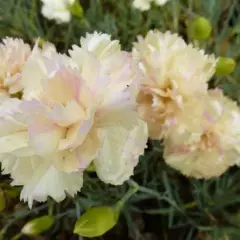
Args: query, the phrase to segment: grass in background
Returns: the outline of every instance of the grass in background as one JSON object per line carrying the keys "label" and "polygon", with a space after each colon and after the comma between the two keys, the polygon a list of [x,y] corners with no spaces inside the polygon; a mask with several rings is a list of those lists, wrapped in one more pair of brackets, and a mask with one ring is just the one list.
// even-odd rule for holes
{"label": "grass in background", "polygon": [[[20,231],[23,224],[35,217],[45,214],[52,214],[56,219],[53,228],[42,236],[46,239],[79,239],[72,234],[74,223],[83,210],[91,206],[106,205],[112,205],[125,196],[129,189],[134,185],[138,185],[139,191],[126,202],[118,224],[115,228],[100,239],[121,239],[152,240],[156,239],[171,240],[236,240],[240,239],[240,169],[232,168],[220,178],[208,181],[188,179],[164,164],[162,157],[162,148],[159,142],[151,141],[145,155],[141,158],[132,180],[119,187],[114,187],[100,182],[94,173],[85,173],[84,187],[80,194],[74,199],[68,198],[59,205],[50,199],[47,203],[36,204],[31,212],[25,204],[19,201],[19,188],[10,188],[10,179],[0,175],[0,187],[4,192],[6,203],[6,209],[0,213],[0,228],[6,235],[1,239],[10,239]],[[227,95],[236,100],[240,101],[240,4],[238,0],[171,0],[163,7],[154,7],[150,11],[142,13],[131,7],[131,0],[86,0],[81,1],[84,8],[84,19],[73,18],[69,24],[58,25],[43,18],[40,12],[41,5],[39,0],[0,0],[0,34],[1,38],[6,36],[19,37],[32,44],[39,37],[44,40],[54,43],[60,52],[66,52],[72,44],[79,44],[79,38],[87,32],[100,31],[109,33],[121,42],[123,49],[130,50],[138,34],[145,35],[149,29],[157,28],[162,31],[170,30],[178,33],[187,40],[186,25],[196,16],[204,16],[212,23],[214,31],[210,40],[199,42],[199,46],[209,53],[214,53],[218,56],[226,56],[233,57],[237,63],[236,71],[228,77],[215,77],[210,85],[222,87]]]}

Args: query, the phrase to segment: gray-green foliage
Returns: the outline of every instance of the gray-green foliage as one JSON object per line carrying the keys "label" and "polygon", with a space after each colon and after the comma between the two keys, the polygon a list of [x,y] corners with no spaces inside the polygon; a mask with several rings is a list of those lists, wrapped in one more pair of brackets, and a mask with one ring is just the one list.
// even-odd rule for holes
{"label": "gray-green foliage", "polygon": [[[144,239],[144,231],[152,231],[163,239],[176,239],[191,240],[201,236],[211,239],[240,239],[240,172],[239,168],[232,168],[220,178],[207,181],[188,179],[164,164],[162,157],[162,148],[158,142],[151,142],[150,146],[146,153],[141,159],[133,178],[135,182],[130,181],[119,187],[114,187],[100,182],[94,173],[85,173],[85,178],[83,190],[75,199],[68,198],[64,202],[57,204],[49,199],[48,203],[35,207],[32,211],[28,210],[27,206],[17,201],[18,197],[7,204],[8,211],[1,213],[0,222],[5,225],[4,231],[8,240],[12,234],[11,229],[22,229],[15,225],[19,220],[40,216],[46,214],[47,210],[53,213],[56,219],[54,227],[49,233],[51,237],[60,235],[62,229],[71,233],[75,222],[83,210],[92,206],[113,205],[126,194],[130,186],[135,183],[139,184],[138,192],[125,203],[118,225],[115,229],[116,235],[120,235],[125,222],[128,227],[130,236],[134,239]],[[188,40],[186,27],[193,17],[202,16],[206,18],[211,22],[213,29],[211,38],[206,41],[200,41],[199,45],[209,53],[214,53],[218,56],[225,56],[234,58],[237,64],[235,71],[226,77],[216,77],[211,81],[211,86],[218,86],[224,89],[225,93],[235,100],[240,101],[240,2],[236,0],[171,0],[162,8],[154,6],[150,11],[142,13],[131,7],[131,0],[81,0],[84,10],[84,19],[75,18],[68,24],[58,25],[53,21],[49,21],[43,18],[40,12],[40,0],[0,0],[0,37],[9,36],[20,37],[32,44],[37,37],[55,43],[59,51],[64,52],[73,44],[79,44],[79,38],[87,32],[100,31],[110,33],[114,38],[119,39],[125,50],[130,50],[133,42],[137,40],[137,35],[146,34],[148,30],[156,28],[162,31],[170,30],[178,33]],[[6,182],[10,181],[0,176]],[[6,185],[1,188],[6,190]]]}

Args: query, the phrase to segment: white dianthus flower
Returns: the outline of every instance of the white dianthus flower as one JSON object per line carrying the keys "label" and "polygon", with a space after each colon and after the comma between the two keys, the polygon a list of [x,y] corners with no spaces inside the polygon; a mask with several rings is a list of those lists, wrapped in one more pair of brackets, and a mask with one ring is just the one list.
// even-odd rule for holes
{"label": "white dianthus flower", "polygon": [[170,32],[162,33],[156,30],[157,31],[150,31],[145,38],[139,37],[137,43],[134,42],[133,55],[144,75],[144,80],[141,86],[141,91],[138,98],[139,112],[144,120],[148,122],[149,133],[151,138],[156,139],[161,139],[164,134],[164,129],[165,125],[171,125],[174,121],[174,113],[178,108],[182,108],[185,100],[186,99],[197,94],[201,94],[207,91],[207,83],[215,71],[216,59],[212,56],[205,55],[203,51],[186,44],[183,39],[176,34],[171,34]]}
{"label": "white dianthus flower", "polygon": [[133,7],[138,9],[142,11],[145,11],[150,9],[152,0],[134,0],[133,3]]}
{"label": "white dianthus flower", "polygon": [[[0,129],[0,141],[4,147],[0,159],[5,173],[10,173],[13,179],[13,184],[24,185],[21,197],[31,205],[33,200],[45,201],[48,195],[59,201],[65,198],[65,192],[73,195],[82,188],[82,172],[93,162],[98,176],[102,181],[116,185],[121,184],[129,178],[138,162],[138,157],[143,153],[147,140],[147,124],[140,119],[136,110],[137,83],[142,77],[137,66],[128,53],[121,51],[118,42],[112,41],[108,35],[95,33],[82,40],[82,48],[74,46],[70,53],[72,58],[55,53],[46,57],[42,56],[30,59],[24,66],[22,76],[24,89],[23,100],[15,105],[13,113],[5,112],[0,115],[0,121],[6,122],[6,126]],[[5,132],[2,138],[1,130]],[[9,126],[9,130],[5,129]]]}
{"label": "white dianthus flower", "polygon": [[169,0],[153,0],[155,3],[156,4],[160,6],[161,6],[167,3]]}
{"label": "white dianthus flower", "polygon": [[186,103],[183,109],[178,111],[175,116],[177,121],[168,130],[168,135],[165,141],[165,149],[164,154],[167,164],[181,171],[183,174],[197,178],[207,178],[216,177],[222,174],[231,166],[240,162],[240,110],[236,103],[224,96],[220,90],[210,90],[207,94],[200,97],[193,97]]}
{"label": "white dianthus flower", "polygon": [[19,106],[23,103],[20,100],[12,98],[5,101],[0,108],[0,141],[1,145],[0,152],[0,160],[3,174],[10,174],[13,180],[12,185],[24,185],[21,194],[21,199],[28,202],[29,206],[32,207],[33,200],[42,201],[46,201],[48,196],[52,197],[54,200],[59,202],[65,198],[67,193],[72,196],[78,191],[80,190],[83,181],[81,172],[77,173],[71,173],[71,174],[60,171],[53,165],[51,156],[46,156],[42,157],[37,155],[34,150],[29,144],[29,136],[27,123],[23,113],[21,112]]}
{"label": "white dianthus flower", "polygon": [[54,19],[59,23],[69,22],[71,18],[71,14],[69,8],[75,1],[76,0],[40,0],[43,2],[42,11],[43,16],[51,20]]}
{"label": "white dianthus flower", "polygon": [[169,1],[170,0],[134,0],[133,3],[133,7],[139,9],[141,11],[146,11],[150,9],[151,7],[151,3],[155,3],[156,5],[161,6],[165,4],[165,3]]}

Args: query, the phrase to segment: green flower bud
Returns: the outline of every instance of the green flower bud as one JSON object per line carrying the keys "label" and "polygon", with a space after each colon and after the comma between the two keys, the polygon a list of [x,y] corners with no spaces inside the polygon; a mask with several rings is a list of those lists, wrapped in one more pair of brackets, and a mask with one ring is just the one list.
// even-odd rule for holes
{"label": "green flower bud", "polygon": [[0,188],[0,212],[2,212],[5,208],[6,205],[4,195],[2,190]]}
{"label": "green flower bud", "polygon": [[234,59],[226,57],[219,57],[219,59],[217,63],[216,70],[216,75],[219,76],[224,76],[228,75],[234,71],[236,65],[236,61],[235,63]]}
{"label": "green flower bud", "polygon": [[31,236],[36,236],[45,231],[49,229],[50,229],[54,222],[54,218],[51,216],[41,216],[43,217],[36,218],[25,224],[22,229],[21,232],[26,235]]}
{"label": "green flower bud", "polygon": [[118,220],[118,212],[113,208],[105,206],[101,207],[94,207],[87,210],[79,219],[76,223],[74,229],[74,233],[82,236],[91,238],[92,237],[96,237],[100,236],[104,234],[108,231],[115,226]]}
{"label": "green flower bud", "polygon": [[205,40],[209,38],[211,34],[212,30],[212,28],[211,24],[207,19],[203,17],[198,17],[200,18],[196,18],[189,24],[188,29],[189,34],[193,39],[200,40]]}

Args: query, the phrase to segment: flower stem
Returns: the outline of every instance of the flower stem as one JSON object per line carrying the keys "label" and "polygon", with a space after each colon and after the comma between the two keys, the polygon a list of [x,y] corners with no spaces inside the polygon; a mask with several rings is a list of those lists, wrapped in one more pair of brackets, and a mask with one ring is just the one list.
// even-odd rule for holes
{"label": "flower stem", "polygon": [[[1,236],[4,235],[8,228],[18,220],[19,220],[30,215],[34,213],[37,213],[42,210],[47,208],[48,206],[49,205],[45,204],[43,205],[42,205],[33,209],[30,211],[23,211],[19,213],[15,214],[13,214],[7,222],[7,223],[4,227],[2,231],[0,233],[0,238],[1,240]],[[14,238],[13,239],[15,240],[20,238],[21,236],[16,235]],[[16,236],[16,239],[14,239],[15,238]]]}
{"label": "flower stem", "polygon": [[129,180],[128,183],[130,187],[126,194],[124,195],[122,199],[117,202],[115,208],[118,211],[116,212],[120,212],[125,203],[127,202],[129,198],[130,198],[139,190],[139,186],[135,181],[131,180]]}
{"label": "flower stem", "polygon": [[54,201],[50,200],[48,202],[48,215],[52,216],[53,214],[53,209],[54,205],[53,207],[53,202]]}
{"label": "flower stem", "polygon": [[193,208],[197,206],[197,203],[194,201],[187,203],[183,205],[184,207],[184,209],[189,209]]}
{"label": "flower stem", "polygon": [[79,218],[81,214],[81,210],[79,202],[76,200],[75,204],[76,210],[76,214],[77,218]]}
{"label": "flower stem", "polygon": [[170,199],[166,196],[163,195],[158,192],[148,188],[140,186],[134,181],[130,179],[128,182],[129,182],[129,184],[133,185],[137,188],[139,192],[145,193],[151,195],[159,200],[163,200],[169,203],[170,205],[183,214],[185,214],[183,210],[177,206],[177,205],[174,201]]}
{"label": "flower stem", "polygon": [[23,234],[21,233],[16,234],[13,238],[10,239],[13,240],[17,240],[21,238]]}
{"label": "flower stem", "polygon": [[173,19],[174,29],[177,33],[178,31],[178,23],[179,19],[177,18],[179,18],[178,13],[178,9],[177,2],[178,1],[174,0],[172,2],[172,11]]}

